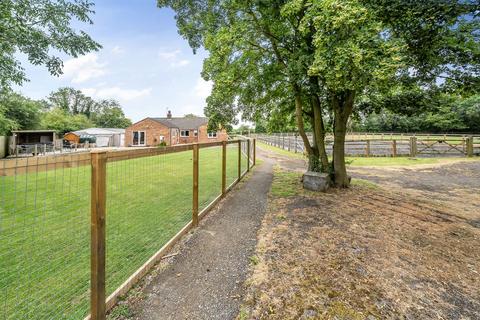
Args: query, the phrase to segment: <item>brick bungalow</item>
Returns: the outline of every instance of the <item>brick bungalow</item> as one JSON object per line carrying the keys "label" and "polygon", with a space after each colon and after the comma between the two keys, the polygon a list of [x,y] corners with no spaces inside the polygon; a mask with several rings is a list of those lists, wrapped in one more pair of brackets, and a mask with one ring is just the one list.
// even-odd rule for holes
{"label": "brick bungalow", "polygon": [[202,117],[173,117],[169,110],[166,118],[146,118],[132,125],[125,130],[125,146],[156,146],[164,142],[169,146],[180,144],[214,142],[227,140],[227,133],[224,129],[213,132],[207,131],[208,118]]}

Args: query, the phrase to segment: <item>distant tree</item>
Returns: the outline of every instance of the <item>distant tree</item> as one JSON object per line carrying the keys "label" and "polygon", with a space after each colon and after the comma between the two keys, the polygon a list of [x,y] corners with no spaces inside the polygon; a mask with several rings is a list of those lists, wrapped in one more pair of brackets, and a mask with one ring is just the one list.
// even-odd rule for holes
{"label": "distant tree", "polygon": [[185,114],[184,117],[187,118],[194,118],[198,117],[198,116],[192,113],[188,113],[190,114]]}
{"label": "distant tree", "polygon": [[88,119],[96,110],[97,104],[92,98],[87,96],[80,91],[70,87],[63,87],[51,93],[47,99],[49,104],[52,108],[60,108],[73,115],[80,114],[84,114]]}
{"label": "distant tree", "polygon": [[14,121],[10,119],[5,116],[5,110],[4,106],[0,105],[0,135],[7,135],[13,130],[18,129],[18,124]]}
{"label": "distant tree", "polygon": [[106,128],[125,128],[131,125],[132,123],[130,119],[126,118],[120,105],[117,101],[113,100],[103,100],[97,103],[96,112],[92,115],[92,120],[97,127]]}
{"label": "distant tree", "polygon": [[455,110],[459,115],[460,118],[464,124],[468,131],[477,133],[480,132],[480,93],[469,97],[458,102],[454,106]]}
{"label": "distant tree", "polygon": [[81,114],[72,115],[63,109],[58,107],[49,110],[43,113],[41,119],[41,127],[45,129],[49,129],[56,130],[58,133],[63,134],[67,132],[88,128],[93,126],[93,124],[85,115]]}
{"label": "distant tree", "polygon": [[240,134],[247,134],[252,131],[252,127],[251,129],[250,126],[246,124],[243,124],[239,126],[235,131],[239,133]]}
{"label": "distant tree", "polygon": [[42,103],[25,97],[20,94],[11,92],[7,94],[0,95],[0,106],[2,109],[2,114],[5,119],[8,119],[9,127],[17,129],[37,129],[40,123],[40,115],[43,108],[44,107]]}
{"label": "distant tree", "polygon": [[97,50],[102,47],[83,31],[75,31],[71,25],[77,21],[92,24],[90,16],[93,12],[93,1],[87,0],[0,0],[0,91],[10,87],[12,83],[19,85],[26,81],[27,77],[18,59],[19,53],[25,54],[29,62],[35,65],[45,65],[50,73],[57,76],[61,74],[63,65],[62,61],[54,52],[63,53],[75,57]]}
{"label": "distant tree", "polygon": [[256,120],[254,125],[255,127],[255,133],[267,133],[267,121],[263,120]]}

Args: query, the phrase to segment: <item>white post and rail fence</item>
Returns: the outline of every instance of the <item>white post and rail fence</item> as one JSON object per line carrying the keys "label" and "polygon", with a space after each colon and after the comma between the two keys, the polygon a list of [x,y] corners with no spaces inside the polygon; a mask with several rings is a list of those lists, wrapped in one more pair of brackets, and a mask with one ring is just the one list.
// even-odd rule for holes
{"label": "white post and rail fence", "polygon": [[[448,156],[457,157],[462,156],[471,157],[480,155],[480,135],[475,135],[419,134],[415,135],[399,134],[362,134],[358,133],[353,135],[347,135],[345,145],[345,151],[348,156],[383,157],[391,157],[404,156],[413,157],[422,156],[426,157],[437,156]],[[302,139],[295,133],[275,133],[271,134],[257,134],[253,135],[258,141],[289,151],[296,153],[303,153],[305,149]],[[326,152],[332,154],[333,140],[329,135],[326,139]],[[311,142],[312,140],[311,134],[307,134]]]}

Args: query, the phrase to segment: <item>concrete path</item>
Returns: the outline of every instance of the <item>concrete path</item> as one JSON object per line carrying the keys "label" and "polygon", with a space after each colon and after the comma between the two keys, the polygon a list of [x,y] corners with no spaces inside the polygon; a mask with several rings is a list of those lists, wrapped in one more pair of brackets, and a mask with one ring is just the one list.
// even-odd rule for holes
{"label": "concrete path", "polygon": [[241,183],[219,204],[219,208],[210,214],[188,240],[180,252],[170,264],[151,279],[143,291],[144,299],[133,306],[134,319],[150,320],[157,319],[219,319],[223,320],[234,319],[238,314],[244,293],[243,283],[247,279],[250,260],[255,251],[257,233],[266,210],[268,194],[272,180],[273,160],[267,159],[263,163],[255,168],[253,174],[247,177],[246,181]]}

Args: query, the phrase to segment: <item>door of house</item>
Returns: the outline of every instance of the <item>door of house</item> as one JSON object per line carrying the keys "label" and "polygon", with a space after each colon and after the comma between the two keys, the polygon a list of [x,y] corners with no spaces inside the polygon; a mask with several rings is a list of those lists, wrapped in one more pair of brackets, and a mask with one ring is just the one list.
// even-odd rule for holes
{"label": "door of house", "polygon": [[145,146],[145,131],[134,131],[133,134],[133,138],[132,145],[135,146]]}

